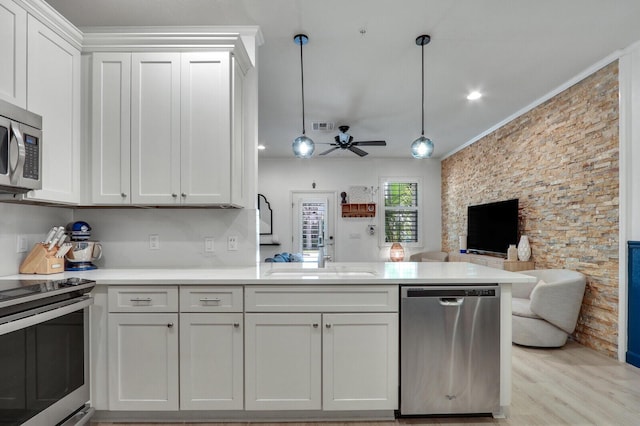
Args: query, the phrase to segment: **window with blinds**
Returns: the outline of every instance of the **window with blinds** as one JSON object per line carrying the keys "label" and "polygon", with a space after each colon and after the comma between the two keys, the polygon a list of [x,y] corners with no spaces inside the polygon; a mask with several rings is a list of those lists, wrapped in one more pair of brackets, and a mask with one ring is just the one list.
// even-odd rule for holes
{"label": "window with blinds", "polygon": [[401,242],[402,243],[419,243],[419,211],[418,182],[412,181],[397,182],[392,180],[383,182],[384,214],[384,227],[385,243]]}

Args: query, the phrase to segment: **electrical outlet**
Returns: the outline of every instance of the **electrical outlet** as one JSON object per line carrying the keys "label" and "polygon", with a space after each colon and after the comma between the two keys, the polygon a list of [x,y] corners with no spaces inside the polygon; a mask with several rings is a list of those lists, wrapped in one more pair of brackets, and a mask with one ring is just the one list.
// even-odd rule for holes
{"label": "electrical outlet", "polygon": [[23,235],[18,235],[17,240],[17,253],[23,253],[28,251],[28,240],[27,236]]}
{"label": "electrical outlet", "polygon": [[237,236],[228,236],[228,250],[231,251],[237,251],[238,249],[238,240]]}
{"label": "electrical outlet", "polygon": [[160,244],[159,235],[157,234],[150,234],[149,237],[149,249],[152,250],[159,250],[160,248]]}
{"label": "electrical outlet", "polygon": [[204,251],[207,253],[213,253],[214,251],[214,238],[212,237],[205,237],[204,240]]}

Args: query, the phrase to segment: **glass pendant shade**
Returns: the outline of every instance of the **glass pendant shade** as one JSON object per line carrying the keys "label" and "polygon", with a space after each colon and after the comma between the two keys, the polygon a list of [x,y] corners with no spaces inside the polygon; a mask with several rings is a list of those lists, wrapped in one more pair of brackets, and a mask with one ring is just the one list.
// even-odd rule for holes
{"label": "glass pendant shade", "polygon": [[311,139],[305,135],[301,135],[295,139],[292,145],[293,152],[296,158],[310,158],[315,150],[315,145],[312,139]]}
{"label": "glass pendant shade", "polygon": [[404,250],[402,246],[399,242],[394,242],[391,247],[390,250],[390,260],[393,262],[400,262],[404,260]]}
{"label": "glass pendant shade", "polygon": [[432,141],[428,138],[424,136],[419,136],[411,145],[411,153],[414,158],[420,159],[429,158],[432,154],[434,150],[434,145]]}

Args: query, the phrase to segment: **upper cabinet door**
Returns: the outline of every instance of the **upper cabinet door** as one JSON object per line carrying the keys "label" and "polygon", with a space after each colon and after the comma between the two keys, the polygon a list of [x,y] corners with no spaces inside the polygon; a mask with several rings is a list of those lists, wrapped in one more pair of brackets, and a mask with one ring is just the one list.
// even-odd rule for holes
{"label": "upper cabinet door", "polygon": [[131,82],[131,53],[94,53],[92,59],[92,181],[92,203],[97,204],[131,204],[131,170],[130,166],[131,134],[130,106]]}
{"label": "upper cabinet door", "polygon": [[26,109],[26,56],[27,12],[10,0],[0,0],[0,55],[2,59],[2,66],[0,66],[0,98]]}
{"label": "upper cabinet door", "polygon": [[131,160],[132,178],[131,199],[134,204],[151,204],[155,205],[180,204],[182,196],[180,188],[180,53],[132,53],[131,105]]}
{"label": "upper cabinet door", "polygon": [[182,53],[181,76],[182,83],[181,88],[181,192],[183,204],[230,203],[231,182],[231,159],[230,76],[230,54],[221,52]]}
{"label": "upper cabinet door", "polygon": [[41,190],[33,191],[28,194],[28,199],[77,204],[80,200],[80,71],[80,52],[70,44],[35,18],[29,15],[28,20],[27,47],[27,60],[29,65],[27,71],[27,109],[42,116],[43,122],[43,154],[42,177],[43,185]]}

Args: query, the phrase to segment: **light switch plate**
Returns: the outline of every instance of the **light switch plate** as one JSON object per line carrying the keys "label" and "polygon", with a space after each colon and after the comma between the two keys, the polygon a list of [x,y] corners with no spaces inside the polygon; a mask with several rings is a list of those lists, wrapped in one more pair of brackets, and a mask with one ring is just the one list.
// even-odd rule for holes
{"label": "light switch plate", "polygon": [[214,251],[214,238],[212,237],[205,237],[204,240],[204,251],[207,253],[213,253]]}

